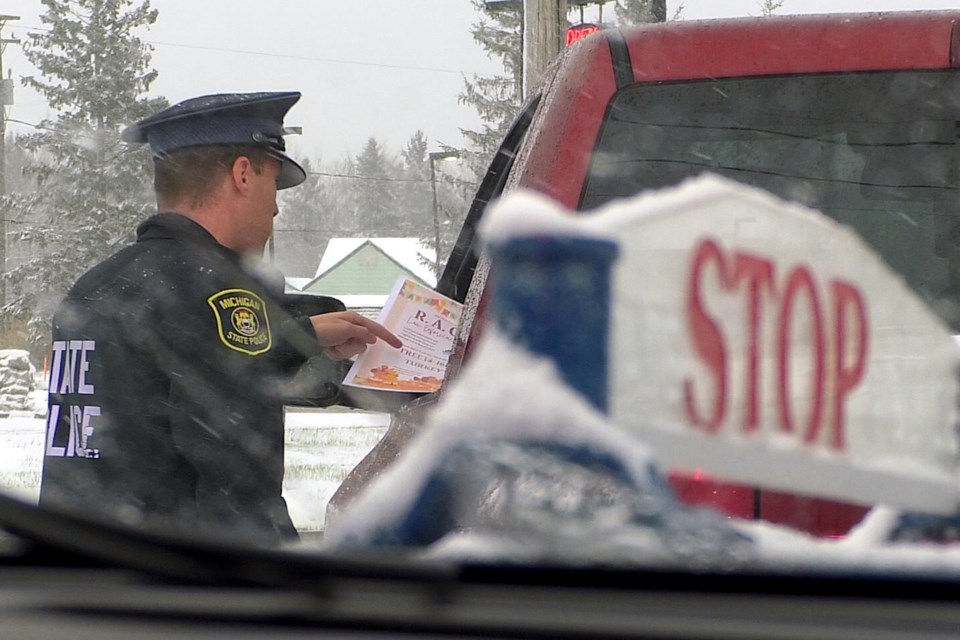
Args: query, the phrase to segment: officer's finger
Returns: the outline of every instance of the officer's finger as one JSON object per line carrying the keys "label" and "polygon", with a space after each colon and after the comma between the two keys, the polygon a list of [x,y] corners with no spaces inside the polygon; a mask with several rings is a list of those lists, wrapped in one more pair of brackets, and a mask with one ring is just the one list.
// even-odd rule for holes
{"label": "officer's finger", "polygon": [[398,349],[403,343],[392,333],[380,324],[355,312],[347,311],[315,316],[311,317],[317,337],[324,346],[329,346],[339,344],[348,340],[359,340],[372,345],[379,338]]}
{"label": "officer's finger", "polygon": [[385,327],[379,323],[357,313],[357,321],[377,337],[383,340],[392,346],[396,348],[402,347],[402,341]]}

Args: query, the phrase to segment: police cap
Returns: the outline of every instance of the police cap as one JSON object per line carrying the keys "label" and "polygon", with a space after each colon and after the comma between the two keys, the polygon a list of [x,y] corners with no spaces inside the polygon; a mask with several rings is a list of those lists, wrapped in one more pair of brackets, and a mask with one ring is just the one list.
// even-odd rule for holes
{"label": "police cap", "polygon": [[140,121],[124,130],[121,135],[123,141],[149,144],[153,156],[162,156],[184,148],[211,145],[246,145],[263,147],[272,156],[281,161],[281,170],[277,180],[277,189],[293,187],[303,182],[306,177],[304,169],[285,153],[283,118],[300,97],[300,92],[257,92],[207,95],[183,101]]}

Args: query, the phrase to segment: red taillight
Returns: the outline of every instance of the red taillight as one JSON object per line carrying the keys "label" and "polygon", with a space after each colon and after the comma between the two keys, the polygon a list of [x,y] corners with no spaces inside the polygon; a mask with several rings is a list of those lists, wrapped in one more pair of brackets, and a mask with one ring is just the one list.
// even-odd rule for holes
{"label": "red taillight", "polygon": [[824,499],[806,497],[720,481],[698,470],[686,473],[669,473],[668,481],[679,499],[689,505],[713,508],[728,516],[749,520],[758,519],[791,527],[819,537],[832,538],[841,538],[862,519],[868,510],[866,507]]}
{"label": "red taillight", "polygon": [[694,506],[710,507],[728,516],[744,519],[753,519],[755,515],[755,503],[754,488],[743,485],[736,485],[719,481],[700,471],[689,473],[669,473],[668,480],[678,498],[686,504]]}

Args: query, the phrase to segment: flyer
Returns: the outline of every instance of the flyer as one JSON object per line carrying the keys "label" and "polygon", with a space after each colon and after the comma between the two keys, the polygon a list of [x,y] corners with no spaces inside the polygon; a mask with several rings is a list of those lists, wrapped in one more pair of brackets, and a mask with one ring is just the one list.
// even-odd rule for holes
{"label": "flyer", "polygon": [[401,339],[404,347],[396,349],[379,340],[357,358],[344,379],[344,385],[373,389],[406,392],[430,392],[438,390],[442,383],[448,359],[452,349],[462,309],[461,304],[410,279],[399,278],[377,320]]}

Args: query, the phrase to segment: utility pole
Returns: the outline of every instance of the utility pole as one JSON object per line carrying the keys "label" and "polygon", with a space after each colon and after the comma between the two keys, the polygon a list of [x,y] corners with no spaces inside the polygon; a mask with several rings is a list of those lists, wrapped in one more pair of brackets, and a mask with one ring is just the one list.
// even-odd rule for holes
{"label": "utility pole", "polygon": [[[3,78],[3,68],[2,55],[6,48],[7,44],[19,44],[20,40],[13,38],[3,38],[2,31],[8,21],[19,20],[19,16],[7,15],[0,15],[0,195],[6,194],[6,182],[5,178],[6,168],[5,138],[6,134],[6,108],[14,103],[13,96],[13,84],[12,73],[8,73],[8,77]],[[0,269],[0,273],[6,273],[7,258],[6,227],[5,213],[0,212]],[[4,282],[0,286],[0,307],[6,304],[6,286]]]}
{"label": "utility pole", "polygon": [[527,98],[531,91],[536,87],[546,70],[560,54],[565,44],[565,34],[567,26],[567,8],[568,0],[524,0],[523,29],[523,97]]}
{"label": "utility pole", "polygon": [[568,0],[487,0],[484,4],[488,11],[520,11],[522,16],[522,92],[524,100],[543,76],[545,71],[561,52],[565,44],[565,34],[567,26],[567,17]]}

